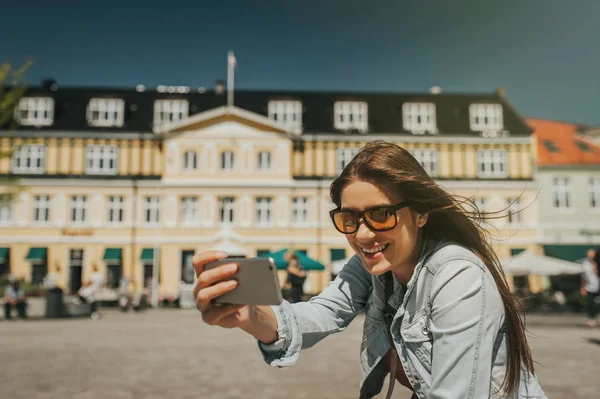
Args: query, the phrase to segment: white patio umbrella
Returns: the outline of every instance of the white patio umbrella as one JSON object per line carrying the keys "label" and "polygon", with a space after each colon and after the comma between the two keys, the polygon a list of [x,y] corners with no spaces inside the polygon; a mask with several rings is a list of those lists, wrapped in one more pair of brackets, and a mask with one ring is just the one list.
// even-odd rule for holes
{"label": "white patio umbrella", "polygon": [[339,274],[343,267],[350,259],[351,258],[347,258],[345,259],[339,260],[332,262],[331,267],[332,273],[335,275]]}
{"label": "white patio umbrella", "polygon": [[532,275],[550,276],[564,274],[580,274],[583,270],[580,264],[544,255],[538,255],[530,251],[525,251],[515,256],[501,261],[504,272],[515,276]]}

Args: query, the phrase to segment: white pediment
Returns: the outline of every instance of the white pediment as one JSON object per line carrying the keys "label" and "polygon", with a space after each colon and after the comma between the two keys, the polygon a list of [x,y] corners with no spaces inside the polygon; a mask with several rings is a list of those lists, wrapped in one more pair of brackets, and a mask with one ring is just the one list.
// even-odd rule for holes
{"label": "white pediment", "polygon": [[277,139],[286,138],[288,135],[283,135],[279,132],[267,131],[236,121],[224,121],[206,126],[196,130],[190,130],[179,133],[176,137],[179,139],[191,139],[195,138],[208,139],[218,139],[222,138],[235,139]]}
{"label": "white pediment", "polygon": [[278,137],[291,137],[290,133],[285,127],[263,115],[255,113],[239,108],[231,106],[223,106],[196,114],[177,122],[166,124],[157,129],[157,132],[167,137],[173,137],[185,134],[202,132],[204,135],[231,134],[246,137],[250,135],[263,134],[278,135]]}

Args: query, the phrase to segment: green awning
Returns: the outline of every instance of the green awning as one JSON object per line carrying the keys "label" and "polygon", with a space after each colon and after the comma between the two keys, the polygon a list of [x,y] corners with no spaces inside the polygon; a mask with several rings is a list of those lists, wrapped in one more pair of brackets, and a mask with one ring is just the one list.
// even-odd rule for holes
{"label": "green awning", "polygon": [[9,248],[0,248],[0,262],[3,263],[7,260],[9,253]]}
{"label": "green awning", "polygon": [[145,263],[152,263],[154,260],[154,248],[144,248],[142,251],[141,255],[140,260]]}
{"label": "green awning", "polygon": [[334,262],[332,261],[342,260],[346,258],[346,249],[337,249],[333,248],[335,249],[330,249],[331,261]]}
{"label": "green awning", "polygon": [[587,257],[587,251],[594,246],[587,244],[589,245],[543,245],[545,255],[568,261],[578,261]]}
{"label": "green awning", "polygon": [[[305,270],[325,270],[325,266],[319,262],[307,256],[304,251],[300,250],[296,250],[299,261]],[[286,270],[288,263],[285,259],[285,255],[288,250],[284,249],[279,251],[272,253],[268,255],[273,258],[276,264],[278,270]],[[267,254],[263,255],[267,256]]]}
{"label": "green awning", "polygon": [[26,257],[26,260],[40,262],[46,260],[47,252],[47,248],[31,247]]}
{"label": "green awning", "polygon": [[103,259],[106,262],[117,263],[121,263],[122,261],[122,249],[120,248],[107,248],[105,251]]}
{"label": "green awning", "polygon": [[523,248],[511,248],[511,256],[513,257],[521,253],[526,250]]}

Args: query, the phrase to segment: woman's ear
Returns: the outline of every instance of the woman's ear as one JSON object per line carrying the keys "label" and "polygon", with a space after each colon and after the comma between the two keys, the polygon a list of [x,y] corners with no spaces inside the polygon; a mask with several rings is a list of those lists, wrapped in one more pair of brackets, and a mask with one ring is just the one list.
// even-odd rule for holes
{"label": "woman's ear", "polygon": [[420,229],[421,228],[427,223],[428,219],[428,213],[422,213],[424,214],[418,213],[417,216],[417,225]]}

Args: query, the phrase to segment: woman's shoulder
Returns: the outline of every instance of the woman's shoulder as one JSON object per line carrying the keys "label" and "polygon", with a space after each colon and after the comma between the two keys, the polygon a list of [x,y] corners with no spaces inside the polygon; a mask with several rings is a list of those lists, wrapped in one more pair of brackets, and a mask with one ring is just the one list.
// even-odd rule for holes
{"label": "woman's shoulder", "polygon": [[424,266],[432,272],[434,273],[444,266],[452,263],[461,262],[472,265],[474,267],[485,269],[485,265],[481,258],[471,250],[455,242],[448,240],[441,240],[434,243],[425,255]]}

